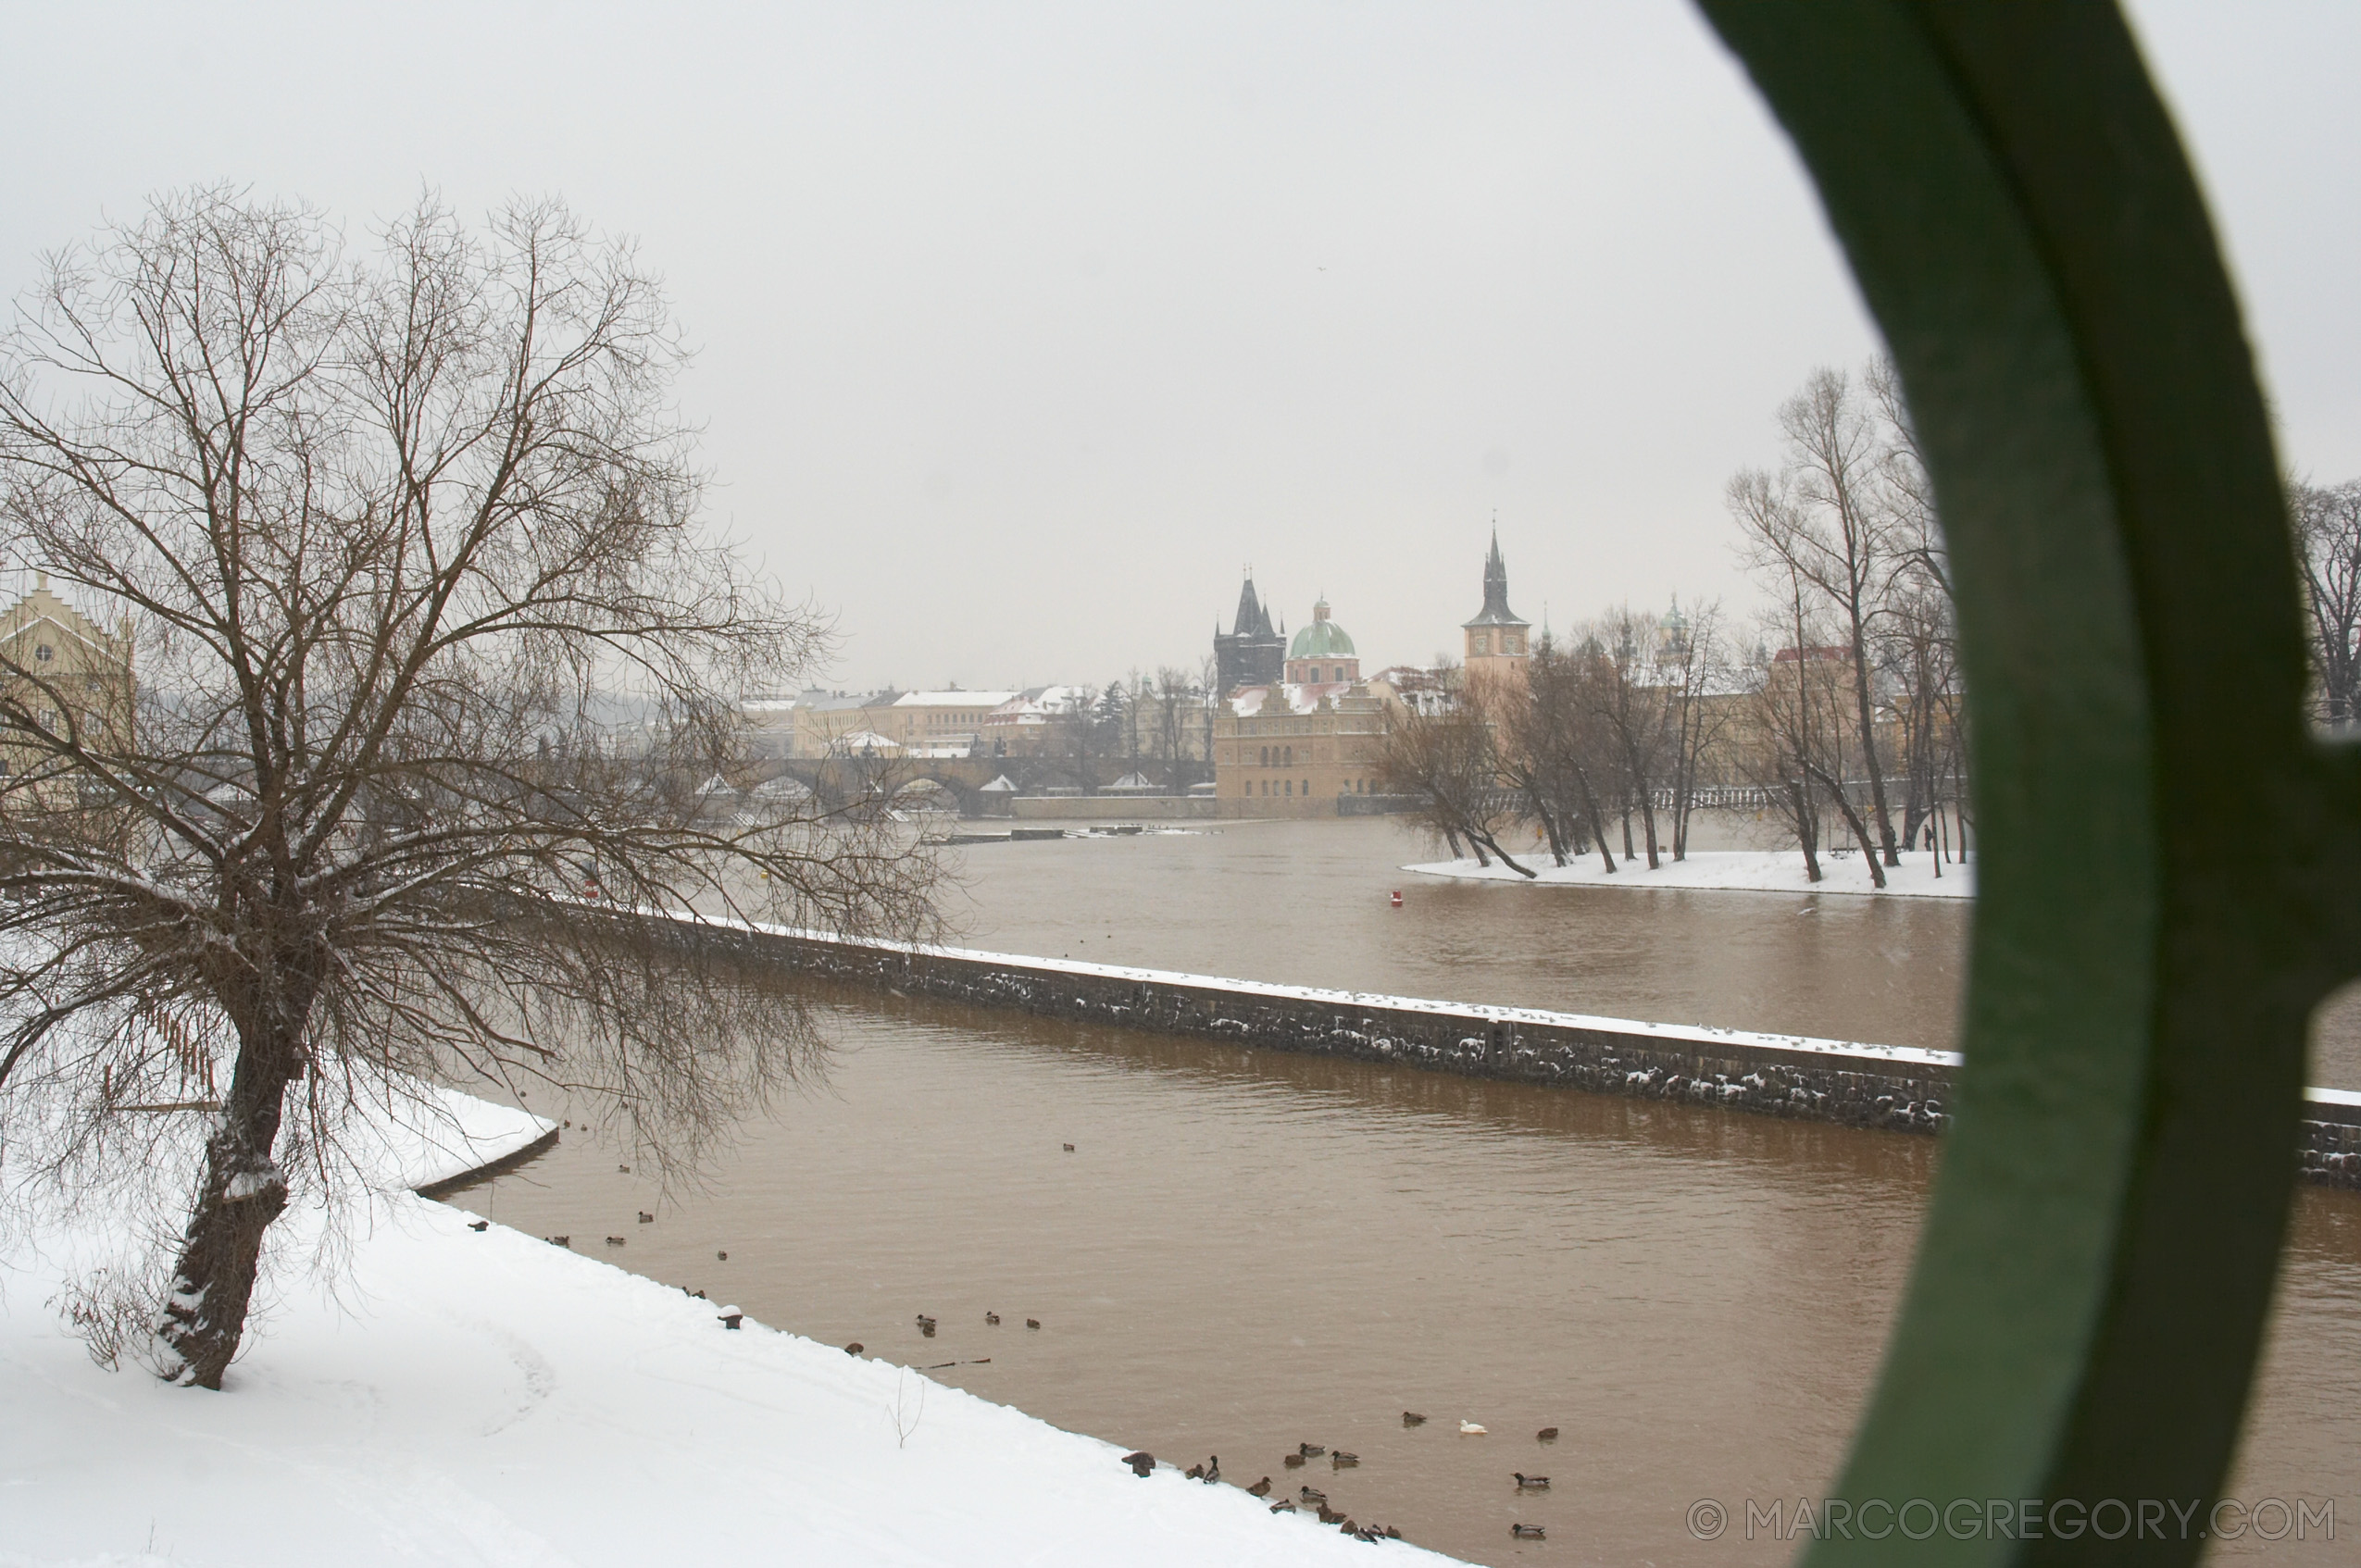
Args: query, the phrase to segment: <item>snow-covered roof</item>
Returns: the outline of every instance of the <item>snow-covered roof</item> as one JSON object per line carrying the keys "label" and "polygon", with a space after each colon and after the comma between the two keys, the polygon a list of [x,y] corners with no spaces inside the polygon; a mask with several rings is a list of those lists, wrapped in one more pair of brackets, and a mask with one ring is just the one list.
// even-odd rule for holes
{"label": "snow-covered roof", "polygon": [[905,708],[926,707],[958,707],[986,709],[996,708],[1018,697],[1019,693],[1012,691],[974,691],[956,689],[931,691],[913,691],[898,697],[893,706]]}
{"label": "snow-covered roof", "polygon": [[740,703],[741,711],[750,715],[760,714],[775,714],[791,712],[798,705],[797,701],[792,698],[764,698],[744,700]]}
{"label": "snow-covered roof", "polygon": [[1325,701],[1346,696],[1354,691],[1355,683],[1349,682],[1289,683],[1276,688],[1266,686],[1242,688],[1232,694],[1230,701],[1233,712],[1242,718],[1260,716],[1268,704],[1269,693],[1275,690],[1282,694],[1280,700],[1293,715],[1307,715],[1317,711]]}
{"label": "snow-covered roof", "polygon": [[871,730],[856,730],[835,738],[831,744],[836,747],[847,750],[901,750],[900,743]]}
{"label": "snow-covered roof", "polygon": [[981,787],[981,792],[1010,793],[1018,792],[1019,787],[1005,774],[994,778],[991,782]]}

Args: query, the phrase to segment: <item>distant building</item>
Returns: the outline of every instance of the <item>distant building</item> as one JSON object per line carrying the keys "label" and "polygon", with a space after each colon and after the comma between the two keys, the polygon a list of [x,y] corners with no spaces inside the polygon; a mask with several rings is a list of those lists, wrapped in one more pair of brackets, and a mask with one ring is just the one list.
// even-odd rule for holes
{"label": "distant building", "polygon": [[1342,799],[1372,795],[1378,790],[1375,763],[1384,732],[1386,701],[1360,682],[1355,645],[1322,601],[1315,606],[1314,620],[1298,633],[1280,673],[1288,677],[1226,690],[1213,718],[1214,790],[1225,817],[1340,815]]}
{"label": "distant building", "polygon": [[[101,751],[127,745],[132,738],[134,692],[131,641],[127,619],[111,633],[48,589],[46,574],[39,575],[33,591],[0,615],[0,655],[16,673],[0,675],[14,700],[38,716],[45,712],[57,716],[52,733],[63,733],[68,720]],[[56,774],[60,765],[42,749],[0,743],[0,769],[10,786],[31,774]],[[41,798],[50,801],[45,785]]]}
{"label": "distant building", "polygon": [[[791,711],[793,739],[793,755],[803,760],[847,754],[846,739],[856,734],[874,738],[893,726],[887,715],[902,694],[893,691],[853,695],[811,688],[795,698]],[[863,743],[874,749],[873,739]]]}
{"label": "distant building", "polygon": [[1481,610],[1462,627],[1465,634],[1465,666],[1470,688],[1499,680],[1525,680],[1530,658],[1529,623],[1515,614],[1507,604],[1506,573],[1495,529],[1484,569],[1484,597]]}
{"label": "distant building", "polygon": [[1060,732],[1073,723],[1077,715],[1088,715],[1096,696],[1088,687],[1051,686],[1032,689],[1015,694],[980,718],[978,754],[995,757],[1038,757],[1054,751]]}
{"label": "distant building", "polygon": [[966,757],[978,753],[985,721],[991,714],[1021,695],[1013,691],[973,691],[956,689],[902,694],[888,711],[888,725],[882,729],[900,744],[906,754],[932,757]]}
{"label": "distant building", "polygon": [[1225,696],[1243,687],[1275,684],[1283,680],[1287,646],[1280,632],[1274,629],[1268,609],[1260,604],[1250,573],[1243,582],[1231,633],[1224,635],[1216,622],[1214,644],[1217,671],[1216,696]]}
{"label": "distant building", "polygon": [[1288,650],[1284,676],[1286,684],[1309,685],[1349,683],[1359,680],[1358,660],[1352,639],[1331,617],[1330,606],[1323,597],[1315,603],[1313,621],[1297,632]]}

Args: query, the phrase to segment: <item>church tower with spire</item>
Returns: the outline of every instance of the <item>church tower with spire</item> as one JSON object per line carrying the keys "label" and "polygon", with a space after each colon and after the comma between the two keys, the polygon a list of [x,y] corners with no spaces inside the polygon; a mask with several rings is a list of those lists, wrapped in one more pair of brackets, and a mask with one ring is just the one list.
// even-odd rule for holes
{"label": "church tower with spire", "polygon": [[1465,640],[1465,666],[1470,687],[1502,679],[1525,680],[1530,655],[1529,638],[1530,624],[1516,615],[1507,603],[1506,571],[1494,528],[1484,570],[1484,597],[1481,611],[1463,626]]}
{"label": "church tower with spire", "polygon": [[1243,687],[1275,685],[1281,681],[1287,644],[1282,635],[1274,629],[1268,611],[1258,599],[1249,568],[1244,579],[1231,633],[1223,634],[1217,620],[1214,638],[1218,696],[1225,696]]}

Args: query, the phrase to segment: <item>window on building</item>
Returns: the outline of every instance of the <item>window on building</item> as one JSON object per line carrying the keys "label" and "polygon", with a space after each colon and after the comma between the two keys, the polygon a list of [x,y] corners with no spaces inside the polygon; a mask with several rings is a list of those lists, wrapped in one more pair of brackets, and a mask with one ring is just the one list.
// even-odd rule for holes
{"label": "window on building", "polygon": [[36,661],[44,663],[52,661],[55,656],[54,648],[50,645],[45,643],[35,646],[34,656]]}
{"label": "window on building", "polygon": [[1293,766],[1293,747],[1285,747],[1285,761],[1284,765]]}
{"label": "window on building", "polygon": [[1292,797],[1293,793],[1293,781],[1291,779],[1283,781],[1284,785],[1284,793],[1288,796]]}

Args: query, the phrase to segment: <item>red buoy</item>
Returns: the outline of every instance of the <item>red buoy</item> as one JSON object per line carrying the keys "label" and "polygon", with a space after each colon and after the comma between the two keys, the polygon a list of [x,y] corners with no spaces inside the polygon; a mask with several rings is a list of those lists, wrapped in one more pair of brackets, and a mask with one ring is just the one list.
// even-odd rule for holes
{"label": "red buoy", "polygon": [[1391,893],[1391,907],[1398,908],[1403,906],[1403,895],[1397,889]]}

